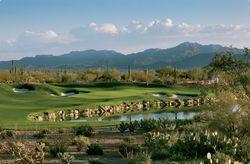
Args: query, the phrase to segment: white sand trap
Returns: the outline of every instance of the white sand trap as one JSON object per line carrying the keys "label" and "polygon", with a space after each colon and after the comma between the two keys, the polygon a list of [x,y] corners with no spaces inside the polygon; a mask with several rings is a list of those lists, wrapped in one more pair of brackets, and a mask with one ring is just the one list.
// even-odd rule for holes
{"label": "white sand trap", "polygon": [[182,95],[174,94],[172,95],[168,98],[179,99],[187,99],[194,98],[192,96]]}
{"label": "white sand trap", "polygon": [[154,97],[167,97],[167,95],[165,94],[153,94]]}
{"label": "white sand trap", "polygon": [[167,94],[163,94],[159,93],[157,94],[153,94],[154,97],[170,98],[175,99],[185,99],[192,98],[192,96],[188,96],[182,95],[172,94],[174,95],[168,96]]}
{"label": "white sand trap", "polygon": [[13,88],[13,90],[12,88],[13,92],[18,93],[27,93],[31,91],[27,89],[21,89]]}
{"label": "white sand trap", "polygon": [[69,92],[67,93],[61,93],[62,98],[63,97],[72,96],[76,94],[75,92]]}
{"label": "white sand trap", "polygon": [[85,94],[88,92],[79,91],[75,91],[77,92],[72,92],[62,93],[59,95],[54,94],[50,94],[51,96],[56,97],[61,96],[62,97],[66,97],[75,95],[80,94]]}
{"label": "white sand trap", "polygon": [[179,96],[175,94],[172,95],[168,98],[172,98],[175,99],[179,98]]}

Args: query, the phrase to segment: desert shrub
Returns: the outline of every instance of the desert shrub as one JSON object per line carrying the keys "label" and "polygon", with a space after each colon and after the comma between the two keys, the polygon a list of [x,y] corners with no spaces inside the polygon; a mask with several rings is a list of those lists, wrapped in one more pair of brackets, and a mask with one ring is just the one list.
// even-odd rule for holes
{"label": "desert shrub", "polygon": [[142,150],[139,145],[132,144],[129,142],[124,142],[120,144],[119,147],[119,152],[123,158],[130,158],[130,156],[134,156],[139,154],[143,151]]}
{"label": "desert shrub", "polygon": [[216,132],[211,133],[206,131],[207,132],[200,132],[196,134],[195,133],[187,134],[183,139],[179,139],[175,144],[170,147],[170,153],[173,155],[180,157],[192,159],[197,158],[205,158],[206,154],[208,153],[215,154],[215,152],[225,153],[227,155],[232,156],[238,152],[238,146],[240,141],[236,138],[228,138]]}
{"label": "desert shrub", "polygon": [[147,146],[149,151],[151,154],[151,158],[154,159],[160,160],[161,159],[167,159],[165,158],[169,157],[169,149],[168,142],[169,144],[170,135],[162,134],[158,132],[159,133],[153,133],[151,132],[144,135],[145,146]]}
{"label": "desert shrub", "polygon": [[94,129],[92,127],[88,126],[81,126],[76,128],[75,129],[75,134],[78,135],[83,135],[87,137],[90,137],[94,135]]}
{"label": "desert shrub", "polygon": [[151,154],[151,158],[154,160],[158,160],[167,159],[170,155],[169,150],[165,148],[166,149],[155,149]]}
{"label": "desert shrub", "polygon": [[41,139],[45,138],[46,135],[50,133],[51,132],[47,129],[45,129],[40,131],[36,134],[34,134],[34,138],[35,137],[39,139]]}
{"label": "desert shrub", "polygon": [[212,156],[212,160],[216,163],[229,163],[229,160],[232,159],[231,157],[223,153],[217,152],[213,155]]}
{"label": "desert shrub", "polygon": [[131,122],[127,124],[128,128],[130,132],[134,132],[135,130],[135,124],[134,126],[133,122]]}
{"label": "desert shrub", "polygon": [[65,164],[71,164],[74,158],[75,157],[66,153],[58,153],[57,155],[61,162]]}
{"label": "desert shrub", "polygon": [[78,136],[74,138],[74,145],[76,145],[78,151],[81,151],[86,148],[90,145],[90,141],[89,138],[88,138],[84,136]]}
{"label": "desert shrub", "polygon": [[95,143],[96,144],[92,144],[88,146],[87,151],[86,151],[88,155],[103,155],[103,150],[101,146]]}
{"label": "desert shrub", "polygon": [[57,157],[58,153],[65,153],[67,150],[70,142],[68,138],[61,136],[55,136],[58,138],[54,138],[53,141],[47,143],[49,143],[48,147],[49,145],[49,152],[52,157]]}
{"label": "desert shrub", "polygon": [[13,138],[15,135],[15,131],[9,130],[4,130],[0,133],[2,138],[2,139]]}
{"label": "desert shrub", "polygon": [[16,139],[12,139],[10,140],[6,140],[6,143],[3,145],[0,144],[0,149],[2,145],[2,147],[5,152],[7,152],[12,155],[13,163],[18,163],[23,164],[30,163],[34,163],[35,160],[38,163],[44,163],[45,149],[45,144],[43,143],[36,143],[35,147],[33,147],[33,148]]}
{"label": "desert shrub", "polygon": [[136,155],[129,159],[127,159],[126,163],[129,164],[150,164],[151,162],[150,156],[146,153],[143,153]]}
{"label": "desert shrub", "polygon": [[185,130],[186,127],[190,125],[192,125],[193,121],[191,120],[175,120],[161,119],[157,120],[153,119],[146,119],[148,120],[135,121],[127,123],[123,122],[120,123],[117,128],[122,133],[124,133],[127,129],[131,132],[133,132],[137,130],[141,130],[145,132],[156,131],[173,131],[177,129],[178,130]]}
{"label": "desert shrub", "polygon": [[118,127],[118,130],[122,133],[124,133],[127,129],[128,127],[126,123],[122,122],[121,122]]}
{"label": "desert shrub", "polygon": [[59,144],[49,146],[49,152],[52,157],[57,157],[58,153],[65,153],[67,149],[65,145],[63,144],[61,144],[57,143]]}

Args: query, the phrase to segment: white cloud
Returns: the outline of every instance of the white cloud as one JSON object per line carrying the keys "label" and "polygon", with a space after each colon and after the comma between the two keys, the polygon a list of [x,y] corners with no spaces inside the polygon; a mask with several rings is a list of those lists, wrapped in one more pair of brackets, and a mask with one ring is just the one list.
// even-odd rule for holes
{"label": "white cloud", "polygon": [[165,27],[172,27],[173,25],[173,23],[171,19],[167,18],[164,23]]}
{"label": "white cloud", "polygon": [[159,20],[155,20],[150,22],[149,21],[148,27],[153,27],[159,25],[160,21]]}
{"label": "white cloud", "polygon": [[0,43],[0,56],[3,54],[24,54],[25,56],[30,54],[35,55],[37,54],[60,53],[68,51],[88,49],[112,49],[120,51],[136,51],[148,48],[165,48],[179,43],[185,41],[199,42],[204,44],[211,43],[221,44],[225,45],[246,46],[250,45],[250,28],[239,24],[219,24],[215,25],[203,24],[194,24],[183,22],[175,22],[174,24],[172,19],[169,18],[161,20],[154,20],[147,22],[142,22],[134,20],[127,24],[119,26],[112,23],[99,24],[95,22],[90,23],[82,27],[71,29],[70,33],[63,35],[53,30],[48,30],[43,32],[25,31],[16,38],[12,38]]}
{"label": "white cloud", "polygon": [[99,25],[94,22],[93,22],[89,24],[89,28],[90,28],[98,32],[110,34],[116,34],[118,33],[118,29],[117,29],[116,25],[108,23],[106,24],[101,24]]}
{"label": "white cloud", "polygon": [[[56,53],[62,53],[68,45],[74,41],[74,38],[73,38],[69,36],[63,36],[52,30],[50,30],[43,32],[36,32],[28,30],[26,30],[17,37],[14,39],[9,39],[5,41],[0,42],[0,57],[2,53],[3,54],[6,55],[5,60],[9,59],[13,59],[12,55],[16,57],[17,58],[22,55],[22,54],[26,56],[33,55],[41,54]],[[10,54],[9,58],[8,54]]]}
{"label": "white cloud", "polygon": [[129,30],[130,28],[132,32],[133,31],[135,30],[136,31],[140,31],[138,30],[143,29],[143,24],[136,20],[133,20],[129,26],[128,25]]}
{"label": "white cloud", "polygon": [[17,39],[17,41],[23,42],[21,41],[25,40],[26,42],[45,43],[67,43],[71,41],[72,39],[68,37],[59,35],[59,34],[52,30],[49,30],[45,32],[37,32],[26,30],[25,32],[20,35]]}
{"label": "white cloud", "polygon": [[128,32],[128,28],[126,27],[122,27],[121,30],[121,32],[125,33]]}

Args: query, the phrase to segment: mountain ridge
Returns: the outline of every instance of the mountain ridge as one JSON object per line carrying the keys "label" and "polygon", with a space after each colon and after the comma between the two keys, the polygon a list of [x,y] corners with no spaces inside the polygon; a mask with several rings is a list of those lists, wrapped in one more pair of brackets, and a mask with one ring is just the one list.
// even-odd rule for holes
{"label": "mountain ridge", "polygon": [[[198,67],[203,67],[207,65],[212,59],[215,54],[218,53],[232,50],[233,49],[229,47],[225,47],[216,44],[202,45],[198,43],[184,42],[174,47],[163,49],[155,48],[147,49],[143,51],[126,55],[122,53],[111,50],[97,50],[91,49],[83,51],[73,51],[58,56],[50,55],[37,55],[33,57],[25,57],[19,60],[15,60],[15,64],[18,68],[24,66],[28,69],[52,69],[52,70],[64,68],[66,65],[68,69],[84,69],[104,67],[115,67],[119,69],[125,69],[129,65],[136,69],[144,69],[146,68],[153,69],[166,66],[174,66],[178,68],[184,69],[188,69]],[[11,65],[11,61],[0,61],[0,68],[5,69],[10,69]],[[236,53],[237,54],[241,52],[241,49],[233,48]]]}

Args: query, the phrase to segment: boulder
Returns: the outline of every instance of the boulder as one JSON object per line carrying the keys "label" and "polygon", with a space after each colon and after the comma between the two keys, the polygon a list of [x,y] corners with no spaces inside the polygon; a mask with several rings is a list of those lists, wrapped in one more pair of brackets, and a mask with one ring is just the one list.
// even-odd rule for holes
{"label": "boulder", "polygon": [[62,110],[61,110],[58,112],[59,116],[59,120],[61,121],[65,120],[65,112]]}
{"label": "boulder", "polygon": [[170,101],[169,104],[170,107],[176,107],[177,103],[174,101]]}
{"label": "boulder", "polygon": [[189,99],[188,101],[187,99],[187,106],[189,107],[193,107],[194,106],[194,102],[193,99]]}
{"label": "boulder", "polygon": [[56,120],[56,114],[54,113],[49,113],[48,116],[48,120],[51,121],[55,122]]}

